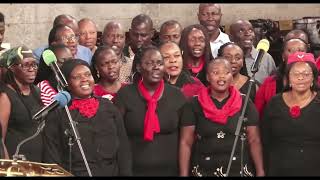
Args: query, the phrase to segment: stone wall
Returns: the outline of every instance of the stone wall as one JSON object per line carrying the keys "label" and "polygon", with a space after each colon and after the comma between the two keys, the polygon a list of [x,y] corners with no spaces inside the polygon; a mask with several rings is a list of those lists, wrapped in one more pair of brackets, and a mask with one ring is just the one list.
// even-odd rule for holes
{"label": "stone wall", "polygon": [[[184,26],[197,23],[197,11],[198,4],[134,4],[0,4],[0,12],[4,13],[6,17],[6,25],[5,42],[10,42],[12,47],[22,43],[34,48],[47,43],[47,39],[54,17],[60,14],[71,14],[79,20],[84,17],[88,17],[94,20],[98,25],[100,32],[106,23],[111,20],[119,20],[128,30],[132,18],[138,14],[143,13],[149,14],[154,21],[155,28],[158,30],[162,22],[171,19],[176,19]],[[245,19],[251,19],[266,18],[276,20],[283,20],[298,19],[307,16],[320,16],[320,4],[222,4],[222,9],[223,13],[222,24],[227,26],[235,20],[240,18]]]}

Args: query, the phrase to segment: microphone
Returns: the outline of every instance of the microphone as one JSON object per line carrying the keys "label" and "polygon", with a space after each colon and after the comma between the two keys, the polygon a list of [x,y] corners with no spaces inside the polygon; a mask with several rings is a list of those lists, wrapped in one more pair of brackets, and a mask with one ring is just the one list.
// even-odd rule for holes
{"label": "microphone", "polygon": [[57,59],[55,55],[52,51],[48,49],[43,52],[42,56],[46,65],[52,67],[50,68],[54,71],[56,78],[56,79],[59,83],[62,88],[66,88],[68,85],[68,84],[65,78],[56,62],[57,62]]}
{"label": "microphone", "polygon": [[49,111],[50,111],[59,106],[59,108],[65,107],[71,99],[71,97],[69,93],[65,91],[62,91],[60,92],[54,96],[53,101],[47,106],[43,108],[35,114],[32,118],[34,120],[38,120],[38,119],[43,117],[47,115]]}
{"label": "microphone", "polygon": [[251,67],[251,71],[254,75],[259,69],[259,65],[260,67],[261,60],[264,55],[269,49],[270,45],[268,40],[267,39],[264,39],[260,40],[258,44],[256,49],[258,50],[258,54],[255,59],[254,62]]}

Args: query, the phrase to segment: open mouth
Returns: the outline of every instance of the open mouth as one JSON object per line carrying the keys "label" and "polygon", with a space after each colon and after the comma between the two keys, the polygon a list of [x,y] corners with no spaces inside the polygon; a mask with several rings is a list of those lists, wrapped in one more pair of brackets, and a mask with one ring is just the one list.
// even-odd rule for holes
{"label": "open mouth", "polygon": [[87,90],[91,89],[90,84],[83,84],[79,86],[81,87],[80,88],[83,90]]}
{"label": "open mouth", "polygon": [[225,86],[226,82],[227,81],[222,80],[218,80],[220,81],[217,81],[217,84],[220,86]]}

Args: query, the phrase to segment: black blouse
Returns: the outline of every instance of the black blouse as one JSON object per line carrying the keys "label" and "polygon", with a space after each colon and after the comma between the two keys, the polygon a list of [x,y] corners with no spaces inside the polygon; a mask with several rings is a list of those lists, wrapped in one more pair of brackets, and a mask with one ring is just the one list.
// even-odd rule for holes
{"label": "black blouse", "polygon": [[[126,176],[131,175],[131,155],[127,136],[124,127],[122,118],[119,111],[108,99],[98,98],[99,102],[99,108],[95,116],[90,119],[82,116],[77,110],[71,110],[70,112],[73,119],[76,122],[78,131],[81,139],[80,140],[90,168],[93,176]],[[66,130],[72,131],[70,127],[68,118],[64,109],[58,109],[48,115],[43,135],[44,139],[44,161],[48,163],[57,163],[69,171],[69,155],[68,136],[65,135]],[[72,150],[72,169],[71,173],[76,176],[88,176],[88,174],[78,146],[75,141]]]}
{"label": "black blouse", "polygon": [[[235,132],[241,111],[241,110],[231,117],[228,118],[227,124],[223,125],[214,122],[210,120],[205,117],[201,106],[198,100],[198,97],[194,97],[190,104],[193,112],[192,121],[185,124],[195,126],[196,139],[193,146],[192,169],[198,165],[200,167],[199,171],[201,171],[204,176],[218,176],[219,172],[218,169],[222,170],[222,173],[226,173],[227,168],[229,160],[235,137]],[[249,98],[248,106],[245,113],[245,116],[248,120],[241,125],[245,126],[257,126],[258,120],[258,114],[252,101]],[[240,176],[240,154],[241,142],[240,138],[239,138],[233,161],[230,172],[229,176]],[[249,154],[247,142],[245,142],[245,146],[244,161],[247,168],[249,172],[253,175],[253,169],[249,158]],[[219,110],[220,110],[227,101],[229,97],[220,102],[215,99],[211,97],[212,100]],[[245,96],[246,95],[242,95],[242,104],[244,104]]]}
{"label": "black blouse", "polygon": [[144,119],[147,108],[146,100],[141,96],[136,84],[132,84],[120,89],[116,98],[115,103],[120,109],[120,110],[124,112],[123,117],[128,136],[131,143],[133,160],[133,175],[138,176],[178,176],[178,156],[179,134],[179,129],[191,115],[186,106],[186,99],[179,89],[171,85],[165,84],[163,93],[157,104],[157,108],[156,111],[158,116],[160,127],[160,133],[155,133],[153,141],[149,142],[143,140],[144,124]]}
{"label": "black blouse", "polygon": [[261,124],[262,138],[264,147],[266,165],[265,166],[267,175],[274,176],[320,176],[319,166],[320,168],[320,158],[319,154],[320,150],[320,135],[319,131],[320,123],[319,119],[320,115],[319,106],[320,108],[320,102],[319,97],[314,99],[305,107],[301,109],[301,115],[297,118],[292,118],[289,112],[290,110],[284,101],[281,93],[276,95],[270,100],[265,109],[263,114],[264,114]]}
{"label": "black blouse", "polygon": [[[39,124],[36,120],[32,120],[32,116],[41,108],[40,91],[37,87],[32,85],[30,95],[19,95],[17,92],[6,86],[3,91],[7,94],[11,103],[11,110],[9,119],[8,124],[5,142],[10,158],[12,158],[12,156],[15,152],[19,143],[23,140],[31,136],[36,133]],[[21,146],[19,154],[23,154],[28,161],[41,162],[42,160],[41,153],[42,155],[42,139],[40,134],[33,139],[27,142]]]}

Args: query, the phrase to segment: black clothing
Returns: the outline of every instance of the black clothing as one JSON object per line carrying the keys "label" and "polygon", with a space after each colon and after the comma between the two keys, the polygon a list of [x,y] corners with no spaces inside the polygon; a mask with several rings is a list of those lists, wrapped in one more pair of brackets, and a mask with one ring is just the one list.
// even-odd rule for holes
{"label": "black clothing", "polygon": [[320,101],[315,98],[308,105],[301,109],[301,115],[297,118],[292,118],[290,114],[290,110],[286,103],[285,103],[281,93],[274,96],[269,102],[264,110],[261,126],[263,144],[263,148],[265,155],[265,163],[266,175],[271,176],[320,176],[319,166],[320,168],[320,156],[318,155],[320,151],[320,136],[319,132],[320,120],[319,122],[320,113],[319,109]]}
{"label": "black clothing", "polygon": [[[12,156],[15,152],[18,144],[23,140],[33,135],[37,130],[39,124],[34,120],[32,120],[32,116],[41,108],[42,104],[40,98],[39,90],[40,89],[36,90],[38,87],[32,85],[31,89],[31,93],[28,95],[22,95],[17,93],[17,92],[6,86],[4,89],[4,91],[7,95],[11,103],[11,110],[9,119],[8,124],[5,142],[10,158],[12,158]],[[25,155],[26,159],[29,161],[41,162],[42,160],[41,153],[42,155],[42,139],[41,135],[39,135],[21,146],[19,154]]]}
{"label": "black clothing", "polygon": [[[124,127],[121,115],[117,108],[107,99],[98,98],[100,104],[96,115],[89,119],[80,115],[79,110],[71,110],[70,112],[73,119],[76,122],[78,131],[81,139],[81,143],[93,176],[126,176],[131,175],[131,158],[130,149],[127,136]],[[68,136],[64,135],[67,128],[73,135],[68,118],[64,109],[58,109],[48,114],[44,134],[44,161],[48,163],[56,163],[60,165],[68,171],[69,171],[69,155]],[[72,147],[72,169],[71,173],[76,176],[89,176],[76,141]]]}
{"label": "black clothing", "polygon": [[[219,176],[218,168],[222,170],[222,174],[225,174],[227,169],[229,160],[235,137],[234,135],[241,112],[241,110],[233,116],[228,118],[227,124],[223,125],[214,122],[210,120],[205,117],[201,106],[198,100],[198,97],[194,97],[189,105],[192,107],[193,114],[192,121],[188,122],[188,126],[196,125],[195,130],[196,138],[193,147],[192,154],[191,171],[199,164],[199,171],[205,176]],[[244,116],[248,118],[248,121],[243,123],[243,125],[250,126],[256,126],[258,119],[258,114],[252,101],[249,99],[247,110]],[[239,137],[236,151],[234,157],[230,171],[229,176],[240,176],[240,157],[241,141]],[[244,151],[244,165],[251,174],[254,175],[252,166],[250,162],[248,145],[246,140]],[[229,97],[220,102],[210,97],[218,109],[221,109],[227,101]],[[244,104],[245,97],[243,94],[242,99],[242,104]]]}
{"label": "black clothing", "polygon": [[[256,101],[255,100],[255,97],[257,89],[256,87],[258,84],[258,88],[260,84],[259,82],[255,80],[255,83],[253,83],[251,89],[250,94],[249,96],[252,102]],[[250,81],[249,77],[247,80],[239,90],[242,94],[246,94],[248,92]]]}
{"label": "black clothing", "polygon": [[207,64],[205,64],[199,73],[193,73],[191,69],[188,69],[190,73],[193,77],[195,77],[201,81],[206,87],[208,84],[206,77],[206,74]]}
{"label": "black clothing", "polygon": [[150,142],[143,139],[144,129],[144,119],[147,108],[146,100],[143,98],[138,89],[137,84],[132,84],[119,89],[115,102],[115,103],[123,113],[125,125],[130,142],[131,142],[133,162],[133,176],[179,176],[178,161],[179,130],[185,120],[191,116],[190,110],[186,109],[186,99],[179,89],[171,85],[165,84],[163,93],[161,97],[158,101],[156,111],[158,116],[160,127],[160,133],[155,133],[153,141]]}

